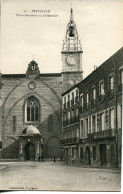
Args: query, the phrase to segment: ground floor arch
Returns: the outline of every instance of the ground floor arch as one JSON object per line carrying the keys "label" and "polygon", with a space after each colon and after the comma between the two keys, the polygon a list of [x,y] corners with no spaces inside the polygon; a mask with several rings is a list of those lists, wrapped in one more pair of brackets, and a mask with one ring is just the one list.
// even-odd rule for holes
{"label": "ground floor arch", "polygon": [[91,160],[90,149],[88,145],[86,148],[86,163],[87,165],[91,165]]}
{"label": "ground floor arch", "polygon": [[32,160],[30,161],[35,160],[35,145],[31,143],[27,143],[29,144],[26,144],[25,149],[25,160]]}

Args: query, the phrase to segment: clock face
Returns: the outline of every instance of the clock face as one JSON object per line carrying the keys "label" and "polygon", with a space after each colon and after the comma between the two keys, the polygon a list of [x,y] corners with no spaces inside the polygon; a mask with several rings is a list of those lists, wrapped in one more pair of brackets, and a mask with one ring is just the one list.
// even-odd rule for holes
{"label": "clock face", "polygon": [[74,65],[77,64],[78,59],[77,56],[76,56],[72,54],[70,54],[69,56],[68,54],[66,61],[67,59],[67,63],[70,65]]}

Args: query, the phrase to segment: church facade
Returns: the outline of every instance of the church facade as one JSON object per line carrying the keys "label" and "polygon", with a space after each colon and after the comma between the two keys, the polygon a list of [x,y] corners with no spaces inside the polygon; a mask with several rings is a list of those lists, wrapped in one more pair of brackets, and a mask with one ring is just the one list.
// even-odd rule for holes
{"label": "church facade", "polygon": [[18,159],[37,160],[40,155],[47,158],[57,157],[58,158],[62,157],[61,140],[62,127],[61,112],[62,101],[61,94],[64,91],[82,80],[82,51],[80,42],[78,36],[76,25],[73,18],[73,11],[71,8],[70,15],[70,20],[67,26],[66,34],[65,39],[63,42],[62,57],[62,73],[52,73],[44,74],[40,73],[40,70],[36,61],[31,61],[28,65],[27,70],[25,74],[0,74],[0,128],[1,146],[0,151],[2,159]]}

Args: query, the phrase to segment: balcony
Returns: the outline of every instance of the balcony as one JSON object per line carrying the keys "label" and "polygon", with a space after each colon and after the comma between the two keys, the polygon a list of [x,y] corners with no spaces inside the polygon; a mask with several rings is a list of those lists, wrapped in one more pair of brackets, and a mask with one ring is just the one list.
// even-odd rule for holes
{"label": "balcony", "polygon": [[67,107],[70,107],[70,101],[67,102]]}
{"label": "balcony", "polygon": [[64,121],[63,122],[64,127],[65,126],[71,124],[72,124],[79,121],[79,116],[75,116],[77,117],[73,117]]}
{"label": "balcony", "polygon": [[91,106],[95,106],[96,104],[96,99],[92,99],[91,102]]}
{"label": "balcony", "polygon": [[62,140],[61,141],[62,144],[78,144],[79,142],[79,138],[75,137],[77,138],[70,138]]}
{"label": "balcony", "polygon": [[82,106],[79,107],[79,111],[81,114],[84,110],[84,107]]}
{"label": "balcony", "polygon": [[87,103],[84,104],[84,109],[87,110],[88,110],[89,106],[89,104]]}
{"label": "balcony", "polygon": [[107,97],[109,98],[113,98],[114,96],[114,89],[110,89],[107,93]]}
{"label": "balcony", "polygon": [[99,96],[99,101],[100,103],[104,102],[105,96],[104,94],[103,94]]}
{"label": "balcony", "polygon": [[74,99],[71,100],[71,105],[75,104],[74,103]]}
{"label": "balcony", "polygon": [[91,140],[100,139],[114,137],[115,135],[115,130],[114,129],[110,129],[110,130],[101,131],[89,134],[88,135],[88,139]]}
{"label": "balcony", "polygon": [[120,84],[118,87],[118,91],[119,93],[123,91],[123,84]]}
{"label": "balcony", "polygon": [[79,141],[80,144],[89,142],[88,138],[86,137],[82,138],[80,138]]}
{"label": "balcony", "polygon": [[79,97],[77,95],[75,98],[75,103],[78,103]]}

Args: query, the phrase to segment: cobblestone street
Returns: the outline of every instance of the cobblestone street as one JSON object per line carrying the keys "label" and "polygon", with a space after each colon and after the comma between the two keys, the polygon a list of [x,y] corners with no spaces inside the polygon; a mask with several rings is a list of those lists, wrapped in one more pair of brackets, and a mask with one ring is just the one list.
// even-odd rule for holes
{"label": "cobblestone street", "polygon": [[121,181],[120,175],[120,171],[117,169],[104,169],[94,168],[74,167],[65,165],[64,162],[60,162],[53,163],[52,161],[46,162],[11,162],[1,163],[1,171],[0,169],[1,175],[1,190],[61,190],[72,191],[70,190],[79,191],[120,191],[120,179]]}

